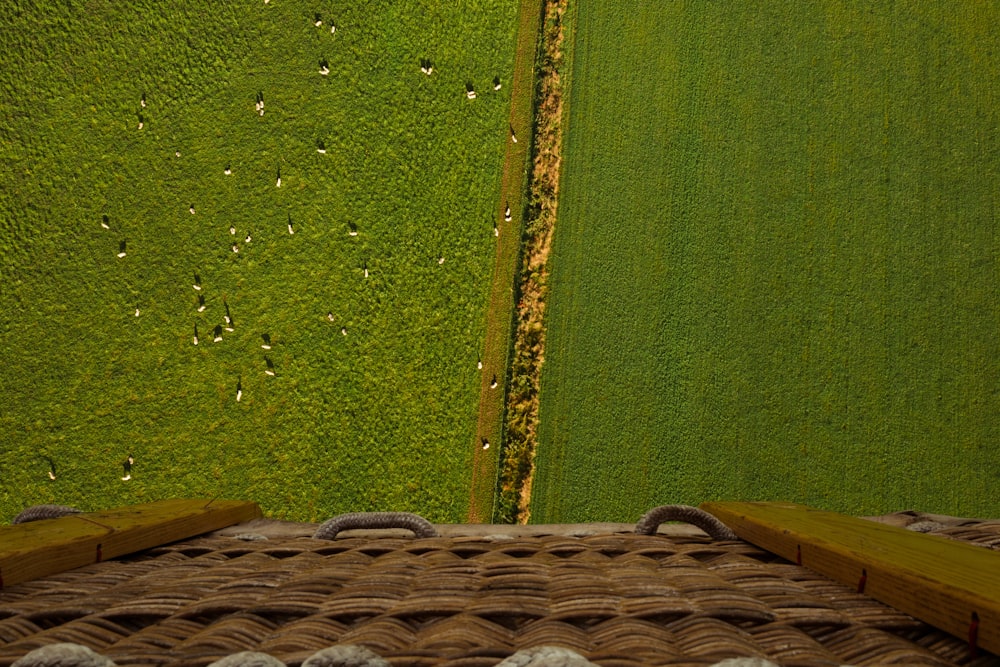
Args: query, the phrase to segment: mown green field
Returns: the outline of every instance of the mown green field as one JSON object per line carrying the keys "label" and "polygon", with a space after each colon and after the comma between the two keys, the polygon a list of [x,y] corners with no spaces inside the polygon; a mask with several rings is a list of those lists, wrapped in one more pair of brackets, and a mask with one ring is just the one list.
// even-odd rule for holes
{"label": "mown green field", "polygon": [[634,520],[651,505],[716,499],[797,501],[848,513],[879,513],[910,508],[961,515],[1000,516],[1000,458],[1000,239],[996,234],[1000,201],[1000,6],[983,2],[844,3],[831,1],[742,3],[648,3],[629,1],[577,3],[575,47],[559,221],[554,246],[546,362],[541,385],[541,436],[533,494],[532,521]]}
{"label": "mown green field", "polygon": [[[337,3],[296,0],[195,2],[86,0],[66,3],[22,2],[0,14],[0,165],[0,521],[33,503],[58,502],[90,509],[169,497],[214,496],[257,500],[269,515],[310,521],[348,510],[411,510],[437,521],[463,521],[468,504],[483,329],[494,251],[493,214],[498,203],[502,153],[508,134],[509,86],[494,92],[492,79],[511,80],[517,4],[497,0]],[[234,326],[213,343],[213,329],[223,324],[226,301]],[[122,481],[122,460],[133,454],[132,480]],[[434,64],[431,77],[420,72],[423,57]],[[466,99],[466,82],[474,84],[478,99]],[[261,348],[264,333],[273,340],[270,352]]]}

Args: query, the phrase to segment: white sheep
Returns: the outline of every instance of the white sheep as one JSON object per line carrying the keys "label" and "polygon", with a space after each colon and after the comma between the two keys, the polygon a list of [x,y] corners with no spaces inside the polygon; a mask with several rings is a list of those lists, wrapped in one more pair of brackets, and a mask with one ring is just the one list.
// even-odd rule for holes
{"label": "white sheep", "polygon": [[139,307],[136,307],[134,312],[134,316],[137,317],[141,316],[140,315],[140,311]]}
{"label": "white sheep", "polygon": [[276,187],[280,188],[281,186],[281,178],[282,177],[278,176],[276,182]]}
{"label": "white sheep", "polygon": [[505,205],[504,220],[509,223],[512,219],[511,209],[510,209],[509,205]]}
{"label": "white sheep", "polygon": [[250,234],[248,233],[245,238],[245,243],[250,243],[252,240],[252,238]]}
{"label": "white sheep", "polygon": [[229,166],[227,166],[224,170],[224,175],[228,175],[227,176],[231,175],[232,172]]}
{"label": "white sheep", "polygon": [[322,20],[317,19],[314,24],[316,28],[317,27],[321,27],[322,25]]}
{"label": "white sheep", "polygon": [[129,473],[121,478],[123,482],[124,481],[128,481],[131,480],[131,474]]}
{"label": "white sheep", "polygon": [[326,149],[324,148],[317,148],[317,152],[320,154],[326,154]]}
{"label": "white sheep", "polygon": [[232,235],[234,235],[236,234],[236,230],[235,226],[231,226],[229,229],[229,233]]}
{"label": "white sheep", "polygon": [[240,403],[242,396],[242,391],[239,387],[237,390],[236,397],[236,401]]}
{"label": "white sheep", "polygon": [[466,95],[467,95],[467,99],[472,100],[476,99],[476,93],[473,89],[468,89]]}
{"label": "white sheep", "polygon": [[335,34],[336,30],[336,26],[335,25],[331,23],[331,28],[330,32],[331,34]]}
{"label": "white sheep", "polygon": [[293,235],[295,233],[291,222],[289,222],[288,225],[288,231],[290,235]]}
{"label": "white sheep", "polygon": [[234,243],[231,247],[233,253],[239,253],[239,249],[238,245]]}
{"label": "white sheep", "polygon": [[347,329],[346,327],[342,327],[341,332],[343,336],[347,336]]}
{"label": "white sheep", "polygon": [[445,258],[442,256],[440,256],[438,260],[438,264],[441,265],[443,265],[445,261]]}
{"label": "white sheep", "polygon": [[195,213],[195,207],[192,203],[189,208],[189,210],[190,214],[194,215]]}
{"label": "white sheep", "polygon": [[324,65],[320,68],[319,72],[320,74],[325,76],[329,75],[330,71],[328,67]]}
{"label": "white sheep", "polygon": [[141,120],[138,124],[138,130],[142,130],[144,126],[144,124]]}
{"label": "white sheep", "polygon": [[49,470],[48,473],[49,478],[54,481],[56,478],[56,477],[55,473],[51,470]]}

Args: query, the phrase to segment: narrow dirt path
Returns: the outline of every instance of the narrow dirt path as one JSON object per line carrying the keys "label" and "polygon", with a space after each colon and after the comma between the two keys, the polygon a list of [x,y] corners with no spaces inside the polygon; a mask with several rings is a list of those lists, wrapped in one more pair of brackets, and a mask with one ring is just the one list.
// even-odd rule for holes
{"label": "narrow dirt path", "polygon": [[[509,355],[514,313],[513,295],[517,274],[526,181],[532,136],[535,61],[541,26],[543,0],[520,0],[517,40],[511,95],[510,129],[504,159],[500,194],[495,221],[498,232],[496,258],[486,322],[486,333],[482,357],[481,386],[476,438],[474,443],[473,466],[469,500],[468,523],[491,522],[495,499],[499,446],[502,437],[505,396],[508,383]],[[505,221],[505,211],[509,205],[511,220]],[[492,444],[489,449],[483,449],[484,440]]]}

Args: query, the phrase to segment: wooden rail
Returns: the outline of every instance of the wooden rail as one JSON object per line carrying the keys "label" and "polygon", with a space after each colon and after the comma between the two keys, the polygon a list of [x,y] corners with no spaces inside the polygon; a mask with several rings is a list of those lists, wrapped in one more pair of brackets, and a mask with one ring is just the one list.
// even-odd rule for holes
{"label": "wooden rail", "polygon": [[973,654],[978,647],[1000,654],[1000,553],[986,548],[791,503],[709,502],[700,506],[721,520],[743,539],[858,590],[899,610],[969,642]]}
{"label": "wooden rail", "polygon": [[251,502],[201,499],[167,500],[10,526],[0,526],[0,587],[20,583],[209,532],[262,516],[259,506]]}

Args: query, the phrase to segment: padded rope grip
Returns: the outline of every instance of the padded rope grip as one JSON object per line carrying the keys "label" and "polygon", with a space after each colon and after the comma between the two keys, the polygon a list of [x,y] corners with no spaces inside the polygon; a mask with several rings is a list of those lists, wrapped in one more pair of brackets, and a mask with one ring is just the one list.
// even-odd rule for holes
{"label": "padded rope grip", "polygon": [[635,534],[651,535],[655,534],[660,524],[666,521],[679,521],[694,525],[704,531],[715,540],[728,541],[738,540],[739,538],[733,531],[715,517],[701,509],[685,505],[663,505],[650,510],[636,523]]}
{"label": "padded rope grip", "polygon": [[81,510],[67,506],[44,504],[32,506],[24,510],[12,520],[12,524],[18,524],[47,519],[57,518],[72,514],[81,513]]}
{"label": "padded rope grip", "polygon": [[418,537],[437,537],[437,533],[432,524],[418,515],[406,512],[356,512],[339,515],[321,524],[314,534],[313,539],[333,540],[341,530],[356,529],[383,529],[398,528],[410,530]]}

